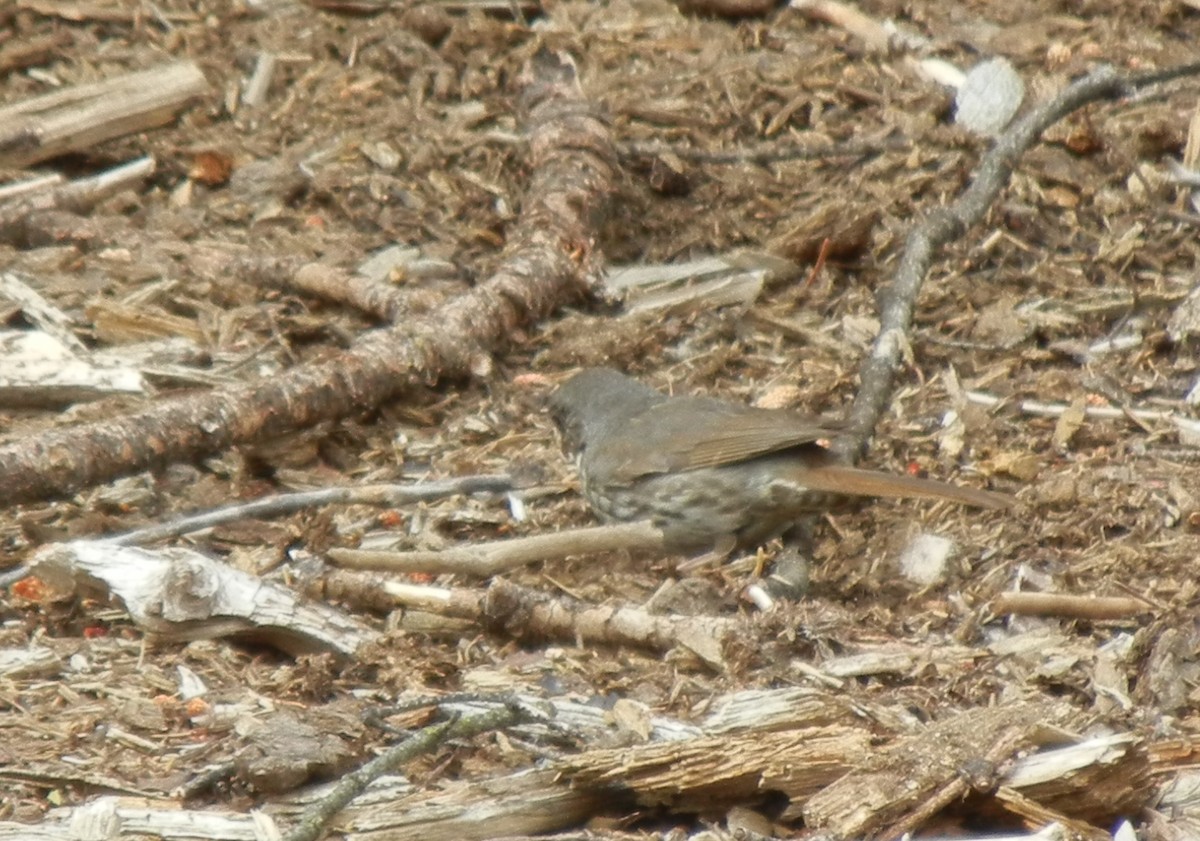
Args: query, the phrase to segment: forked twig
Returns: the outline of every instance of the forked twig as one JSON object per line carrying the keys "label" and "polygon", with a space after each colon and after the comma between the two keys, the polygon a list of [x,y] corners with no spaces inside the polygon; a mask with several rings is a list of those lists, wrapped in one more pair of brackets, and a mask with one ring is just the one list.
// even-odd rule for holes
{"label": "forked twig", "polygon": [[1200,73],[1200,63],[1192,63],[1173,68],[1136,75],[1123,75],[1110,66],[1102,66],[1063,89],[1057,96],[1012,124],[983,157],[968,188],[949,206],[932,212],[909,233],[894,279],[879,293],[880,330],[871,351],[860,367],[861,385],[853,405],[846,434],[838,441],[838,447],[848,456],[862,455],[891,395],[893,377],[909,341],[916,300],[938,248],[956,239],[983,218],[1005,185],[1020,158],[1049,126],[1086,104],[1103,99],[1118,97],[1151,85]]}

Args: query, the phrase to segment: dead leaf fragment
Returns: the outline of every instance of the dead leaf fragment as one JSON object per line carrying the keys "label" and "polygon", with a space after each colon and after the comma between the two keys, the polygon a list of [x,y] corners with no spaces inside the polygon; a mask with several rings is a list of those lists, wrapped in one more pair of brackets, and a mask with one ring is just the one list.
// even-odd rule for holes
{"label": "dead leaf fragment", "polygon": [[187,176],[192,180],[213,187],[223,185],[228,182],[233,170],[233,162],[231,157],[227,154],[211,150],[206,150],[196,154]]}
{"label": "dead leaf fragment", "polygon": [[977,65],[969,71],[957,93],[955,103],[955,121],[972,132],[987,136],[994,136],[1006,127],[1019,108],[1025,96],[1024,82],[1010,62],[1003,58],[994,58]]}
{"label": "dead leaf fragment", "polygon": [[631,699],[621,698],[616,701],[610,712],[611,719],[620,731],[634,734],[640,741],[644,742],[649,740],[652,728],[649,709],[645,705]]}
{"label": "dead leaf fragment", "polygon": [[986,307],[980,312],[971,332],[972,340],[993,344],[1003,348],[1012,347],[1022,341],[1031,333],[1032,327],[1016,312],[1016,301],[1009,296],[1003,296],[994,303]]}
{"label": "dead leaf fragment", "polygon": [[1087,401],[1085,396],[1077,396],[1058,418],[1052,438],[1052,442],[1056,450],[1063,452],[1069,449],[1070,441],[1082,426],[1086,418],[1086,411]]}
{"label": "dead leaf fragment", "polygon": [[832,260],[853,260],[865,253],[871,243],[871,236],[881,217],[879,208],[864,208],[858,204],[848,203],[825,203],[808,215],[794,222],[771,240],[769,251],[802,265],[813,262],[828,240],[827,255]]}
{"label": "dead leaf fragment", "polygon": [[780,384],[770,388],[754,403],[756,407],[774,409],[789,408],[795,406],[803,393],[801,388],[793,384]]}
{"label": "dead leaf fragment", "polygon": [[996,455],[985,461],[984,466],[985,471],[990,474],[1004,474],[1016,479],[1027,482],[1035,479],[1042,468],[1040,460],[1035,454],[1024,451],[1007,451]]}
{"label": "dead leaf fragment", "polygon": [[1169,336],[1173,341],[1178,342],[1196,334],[1200,333],[1200,286],[1196,286],[1189,294],[1187,298],[1177,307],[1168,320],[1167,331]]}

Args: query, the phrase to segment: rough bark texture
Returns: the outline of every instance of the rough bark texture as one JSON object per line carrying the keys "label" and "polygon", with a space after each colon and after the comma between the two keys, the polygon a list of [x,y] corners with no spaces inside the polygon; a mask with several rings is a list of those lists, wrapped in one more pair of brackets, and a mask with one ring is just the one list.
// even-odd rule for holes
{"label": "rough bark texture", "polygon": [[223,451],[229,447],[375,407],[419,382],[469,374],[474,364],[505,344],[518,328],[545,317],[561,304],[581,296],[601,264],[594,242],[595,227],[605,213],[615,167],[607,126],[589,109],[580,92],[571,62],[542,53],[528,71],[524,98],[532,172],[528,194],[498,271],[478,287],[423,319],[368,334],[347,351],[297,368],[278,378],[223,391],[187,396],[128,416],[56,430],[0,448],[0,503],[14,503],[65,494],[125,475]]}

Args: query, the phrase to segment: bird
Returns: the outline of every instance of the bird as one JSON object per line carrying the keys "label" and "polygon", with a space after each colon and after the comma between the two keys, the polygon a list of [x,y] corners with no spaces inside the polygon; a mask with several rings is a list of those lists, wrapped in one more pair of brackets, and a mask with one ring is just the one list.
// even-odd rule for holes
{"label": "bird", "polygon": [[783,533],[806,515],[834,510],[856,497],[941,499],[984,509],[1008,509],[1016,502],[1011,495],[845,465],[826,445],[840,433],[837,424],[790,410],[759,408],[705,396],[669,396],[613,368],[586,368],[575,374],[552,394],[548,403],[567,450],[575,452],[584,496],[597,516],[608,523],[650,520],[662,531],[665,548],[682,552],[714,551],[753,548]]}

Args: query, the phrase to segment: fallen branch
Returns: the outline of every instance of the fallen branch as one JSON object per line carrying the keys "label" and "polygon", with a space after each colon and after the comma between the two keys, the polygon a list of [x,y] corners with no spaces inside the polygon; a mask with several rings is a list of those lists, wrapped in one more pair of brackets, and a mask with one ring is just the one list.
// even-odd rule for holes
{"label": "fallen branch", "polygon": [[132,186],[153,174],[157,165],[153,157],[143,157],[89,177],[80,179],[64,184],[59,181],[47,181],[36,189],[30,186],[0,206],[0,242],[19,244],[30,239],[30,233],[52,223],[55,217],[53,211],[84,212],[102,200]]}
{"label": "fallen branch", "polygon": [[902,137],[885,137],[861,139],[847,139],[831,143],[785,145],[780,143],[766,143],[725,150],[698,149],[675,143],[624,141],[617,146],[623,156],[651,158],[668,154],[687,160],[716,165],[754,164],[763,166],[793,160],[819,160],[845,158],[867,158],[877,156],[888,151],[905,151],[913,145]]}
{"label": "fallen branch", "polygon": [[893,376],[909,343],[916,300],[938,248],[960,237],[983,217],[1006,184],[1021,155],[1036,141],[1044,130],[1073,111],[1093,101],[1122,96],[1131,91],[1176,78],[1200,73],[1200,64],[1187,64],[1175,68],[1133,76],[1124,76],[1109,66],[1102,66],[1068,86],[1048,102],[1011,124],[981,160],[970,185],[951,205],[928,215],[908,236],[894,279],[879,293],[880,330],[873,347],[859,369],[861,386],[852,407],[846,433],[836,444],[846,455],[862,455],[890,397]]}
{"label": "fallen branch", "polygon": [[462,718],[453,718],[449,721],[425,728],[342,779],[329,793],[306,809],[295,828],[283,836],[283,841],[314,841],[321,836],[329,823],[351,800],[363,792],[371,782],[386,774],[397,771],[405,763],[442,745],[451,739],[466,738],[491,730],[502,728],[520,721],[527,716],[518,706],[500,706],[489,712]]}
{"label": "fallen branch", "polygon": [[1053,616],[1078,619],[1105,620],[1126,619],[1152,611],[1152,606],[1141,600],[1131,597],[1114,597],[1086,596],[1055,593],[1020,592],[1004,592],[997,596],[990,607],[994,614],[1012,614],[1034,616]]}
{"label": "fallen branch", "polygon": [[67,152],[88,150],[106,140],[167,124],[186,105],[209,89],[208,83],[199,67],[190,62],[181,62],[124,75],[92,84],[79,85],[16,103],[0,109],[0,166],[13,168],[26,166]]}
{"label": "fallen branch", "polygon": [[105,538],[103,542],[124,546],[142,545],[244,519],[280,516],[308,508],[334,504],[356,504],[392,506],[439,499],[458,494],[487,493],[503,493],[513,488],[511,477],[480,475],[406,485],[381,484],[330,488],[279,495],[184,516],[172,521]]}
{"label": "fallen branch", "polygon": [[220,248],[198,249],[192,264],[193,270],[214,282],[221,283],[231,278],[268,288],[300,293],[353,308],[385,324],[394,324],[405,316],[427,311],[430,307],[420,308],[412,304],[430,296],[416,293],[411,289],[399,289],[383,281],[338,267],[317,263],[305,263],[302,259],[288,256],[265,255],[258,251],[238,250],[224,246]]}
{"label": "fallen branch", "polygon": [[412,322],[367,334],[349,350],[324,360],[299,366],[274,379],[170,401],[129,416],[50,431],[0,447],[0,504],[34,500],[68,493],[135,472],[208,456],[237,444],[287,432],[377,406],[412,387],[439,376],[465,376],[527,324],[544,317],[569,300],[582,296],[594,279],[601,259],[594,246],[594,225],[606,210],[616,161],[606,124],[592,113],[579,88],[571,60],[542,53],[525,73],[525,92],[533,171],[529,192],[499,268],[492,277],[463,296]]}
{"label": "fallen branch", "polygon": [[384,571],[394,573],[451,573],[488,577],[534,562],[602,552],[635,549],[661,550],[663,546],[662,533],[647,521],[568,530],[550,534],[453,547],[438,551],[382,551],[335,548],[329,550],[328,557],[341,566],[354,569]]}
{"label": "fallen branch", "polygon": [[[393,605],[412,607],[446,616],[469,619],[484,627],[514,636],[631,646],[662,652],[681,647],[691,652],[713,668],[724,668],[724,646],[736,635],[739,622],[722,617],[657,615],[638,608],[591,605],[562,596],[556,598],[498,579],[485,590],[451,589],[414,585],[393,581],[383,582],[380,586]],[[354,574],[337,572],[326,586],[333,593],[351,586],[336,579]]]}
{"label": "fallen branch", "polygon": [[409,296],[390,286],[341,269],[315,264],[310,264],[300,268],[290,279],[291,287],[320,298],[350,306],[362,312],[370,314],[385,323],[394,323],[409,310],[408,303]]}

